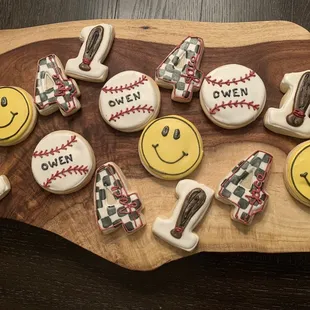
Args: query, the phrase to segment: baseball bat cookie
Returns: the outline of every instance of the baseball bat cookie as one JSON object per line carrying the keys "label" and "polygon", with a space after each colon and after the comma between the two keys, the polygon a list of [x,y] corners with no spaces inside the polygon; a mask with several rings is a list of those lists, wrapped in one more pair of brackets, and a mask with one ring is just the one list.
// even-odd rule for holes
{"label": "baseball bat cookie", "polygon": [[222,181],[215,195],[216,199],[224,203],[232,206],[231,219],[246,225],[250,225],[255,215],[256,214],[263,211],[267,204],[269,196],[264,189],[265,182],[273,160],[273,156],[263,151],[256,151],[248,158],[240,162],[237,166],[233,168],[231,173]]}
{"label": "baseball bat cookie", "polygon": [[0,200],[4,198],[10,191],[11,190],[11,186],[9,181],[7,177],[5,175],[1,175],[0,178]]}
{"label": "baseball bat cookie", "polygon": [[42,115],[47,116],[59,110],[63,116],[68,116],[73,114],[78,111],[81,107],[79,100],[76,98],[80,96],[80,91],[75,81],[71,78],[67,78],[60,60],[56,55],[52,54],[39,60],[38,63],[37,73],[35,85],[35,102],[38,112]]}
{"label": "baseball bat cookie", "polygon": [[202,38],[189,36],[182,41],[180,45],[176,46],[157,68],[155,74],[155,80],[159,86],[169,89],[173,89],[171,96],[172,100],[179,102],[190,102],[192,99],[193,93],[199,91],[200,88],[203,81],[203,72],[199,70],[204,50],[204,43]]}
{"label": "baseball bat cookie", "polygon": [[95,170],[95,157],[92,149],[88,142],[80,135],[74,132],[63,130],[59,130],[51,133],[47,135],[39,142],[32,155],[32,172],[37,183],[44,189],[55,194],[68,194],[79,190],[89,182]]}
{"label": "baseball bat cookie", "polygon": [[117,229],[122,226],[126,233],[131,234],[137,231],[147,224],[141,211],[143,207],[140,199],[137,193],[130,192],[128,188],[126,179],[121,170],[115,163],[110,162],[97,169],[94,190],[94,200],[96,211],[96,218],[100,229],[106,234],[113,232]]}
{"label": "baseball bat cookie", "polygon": [[219,67],[207,74],[201,87],[200,94],[200,102],[203,110],[207,117],[214,123],[222,128],[233,129],[244,127],[254,121],[261,113],[265,105],[266,99],[266,90],[263,82],[256,72],[244,66],[236,64],[230,64]]}
{"label": "baseball bat cookie", "polygon": [[199,241],[198,235],[192,232],[193,230],[202,219],[209,207],[213,197],[214,191],[208,187],[195,181],[186,179],[179,182],[176,187],[176,193],[178,200],[175,208],[171,217],[167,219],[156,218],[152,228],[153,233],[170,244],[186,251],[192,251],[197,245]]}
{"label": "baseball bat cookie", "polygon": [[19,143],[25,140],[30,134],[33,130],[36,124],[37,118],[37,111],[33,102],[33,99],[29,93],[22,89],[18,87],[0,87],[0,146],[5,146],[14,145]]}
{"label": "baseball bat cookie", "polygon": [[135,71],[124,71],[114,76],[106,83],[102,89],[99,101],[99,106],[101,114],[105,122],[115,129],[126,132],[132,132],[141,130],[151,121],[157,117],[160,109],[160,92],[158,87],[154,80],[145,74]]}
{"label": "baseball bat cookie", "polygon": [[285,183],[288,190],[291,195],[296,199],[305,205],[310,207],[310,140],[300,144],[291,151],[288,156],[286,162],[284,176]]}
{"label": "baseball bat cookie", "polygon": [[277,133],[294,137],[305,139],[310,139],[310,70],[306,71],[286,74],[282,80],[280,86],[281,91],[285,94],[280,103],[280,108],[269,108],[264,118],[264,125],[270,130]]}
{"label": "baseball bat cookie", "polygon": [[90,26],[83,28],[80,35],[80,39],[83,43],[77,57],[72,59],[69,59],[66,65],[65,70],[66,74],[74,78],[94,82],[103,82],[106,80],[108,73],[108,67],[103,64],[103,62],[106,58],[112,46],[114,38],[114,30],[112,25],[106,24],[101,24],[94,26]]}
{"label": "baseball bat cookie", "polygon": [[146,126],[140,137],[139,144],[139,154],[141,162],[147,171],[153,175],[161,179],[172,180],[176,180],[184,178],[195,170],[201,162],[203,155],[203,143],[200,134],[195,126],[189,121],[182,117],[175,115],[169,115],[154,120]]}

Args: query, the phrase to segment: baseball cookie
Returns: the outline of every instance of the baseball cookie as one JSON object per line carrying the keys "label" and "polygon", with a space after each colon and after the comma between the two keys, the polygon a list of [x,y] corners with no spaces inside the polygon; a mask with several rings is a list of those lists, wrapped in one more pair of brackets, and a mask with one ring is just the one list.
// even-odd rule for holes
{"label": "baseball cookie", "polygon": [[310,207],[310,140],[298,145],[289,154],[286,161],[284,177],[286,186],[291,195],[296,199],[302,203]]}
{"label": "baseball cookie", "polygon": [[102,89],[99,101],[99,106],[102,117],[110,126],[118,130],[126,132],[132,132],[142,130],[149,122],[157,117],[160,109],[160,93],[157,85],[153,79],[142,73],[135,71],[125,71],[113,76],[105,85]]}
{"label": "baseball cookie", "polygon": [[280,103],[280,108],[269,108],[264,118],[264,125],[270,130],[277,133],[299,138],[306,139],[310,139],[310,70],[294,73],[285,74],[280,85],[281,92],[285,93]]}
{"label": "baseball cookie", "polygon": [[184,118],[176,115],[171,115],[156,119],[147,125],[141,135],[139,142],[139,154],[141,162],[147,171],[158,178],[169,180],[175,180],[183,178],[193,172],[201,162],[203,154],[203,144],[200,134],[195,126],[190,122]]}
{"label": "baseball cookie", "polygon": [[257,151],[246,159],[240,162],[232,171],[221,183],[216,193],[216,198],[226,204],[233,206],[231,214],[231,219],[240,223],[250,225],[255,215],[256,214],[263,211],[267,204],[269,196],[264,190],[264,185],[272,163],[273,156],[263,151]]}
{"label": "baseball cookie", "polygon": [[207,74],[201,87],[200,94],[200,100],[203,111],[212,122],[221,127],[229,129],[234,129],[243,127],[256,120],[264,108],[266,99],[266,90],[263,82],[256,72],[244,66],[236,64],[230,64],[219,67]]}
{"label": "baseball cookie", "polygon": [[114,38],[114,30],[112,25],[106,24],[100,24],[95,26],[90,26],[83,28],[80,35],[80,39],[83,43],[77,57],[72,59],[69,59],[66,65],[65,71],[67,75],[71,76],[78,79],[94,82],[103,82],[106,80],[108,73],[108,67],[102,64],[106,58],[112,46]]}
{"label": "baseball cookie", "polygon": [[11,186],[9,181],[7,177],[5,175],[1,175],[0,178],[0,200],[4,198],[10,191],[11,190]]}
{"label": "baseball cookie", "polygon": [[214,191],[204,185],[192,180],[185,179],[179,182],[176,187],[176,193],[178,200],[175,208],[171,217],[167,219],[156,218],[152,228],[153,233],[170,244],[186,251],[192,251],[197,245],[199,241],[198,235],[192,232],[193,230],[202,219],[209,207],[213,197]]}
{"label": "baseball cookie", "polygon": [[40,114],[46,116],[60,110],[63,116],[68,116],[73,114],[79,110],[81,106],[77,97],[80,96],[80,92],[75,80],[69,78],[65,75],[63,67],[59,59],[56,55],[52,54],[39,60],[35,85],[35,104]]}
{"label": "baseball cookie", "polygon": [[192,100],[193,92],[198,92],[203,81],[203,72],[199,70],[204,50],[204,43],[202,38],[189,36],[178,45],[172,51],[157,68],[155,74],[155,80],[159,86],[164,88],[173,89],[171,99],[178,102],[189,102]]}
{"label": "baseball cookie", "polygon": [[32,155],[32,172],[36,181],[43,189],[56,194],[67,194],[77,191],[86,185],[90,181],[95,169],[95,157],[92,149],[88,142],[80,135],[70,131],[61,130],[50,133],[40,141]]}
{"label": "baseball cookie", "polygon": [[26,139],[33,130],[35,126],[37,118],[37,111],[33,103],[33,99],[29,93],[22,89],[17,87],[0,87],[0,146],[5,146],[14,145],[21,142]]}
{"label": "baseball cookie", "polygon": [[142,228],[146,223],[143,215],[141,212],[142,208],[142,204],[137,193],[133,193],[129,192],[126,182],[126,179],[121,170],[116,164],[110,162],[97,169],[94,190],[94,200],[96,211],[96,218],[99,226],[103,233],[107,234],[114,231],[122,226],[126,233],[130,234],[135,232]]}

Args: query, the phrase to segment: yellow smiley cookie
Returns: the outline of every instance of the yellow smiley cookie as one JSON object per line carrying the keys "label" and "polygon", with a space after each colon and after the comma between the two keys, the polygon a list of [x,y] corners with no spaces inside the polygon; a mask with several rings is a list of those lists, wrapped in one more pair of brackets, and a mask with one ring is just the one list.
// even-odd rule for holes
{"label": "yellow smiley cookie", "polygon": [[169,180],[175,180],[183,178],[195,170],[201,161],[203,154],[203,145],[201,137],[198,131],[194,125],[183,117],[171,115],[156,119],[147,125],[141,135],[139,142],[139,156],[144,167],[153,175],[159,178]]}
{"label": "yellow smiley cookie", "polygon": [[302,203],[310,207],[310,140],[301,144],[300,144],[292,150],[289,154],[287,158],[284,175],[285,177],[285,183],[289,192],[294,198],[298,200]]}
{"label": "yellow smiley cookie", "polygon": [[29,93],[22,89],[17,87],[0,87],[0,146],[5,146],[17,144],[27,138],[32,131],[36,123],[37,116],[37,112],[35,107],[33,103],[33,100]]}

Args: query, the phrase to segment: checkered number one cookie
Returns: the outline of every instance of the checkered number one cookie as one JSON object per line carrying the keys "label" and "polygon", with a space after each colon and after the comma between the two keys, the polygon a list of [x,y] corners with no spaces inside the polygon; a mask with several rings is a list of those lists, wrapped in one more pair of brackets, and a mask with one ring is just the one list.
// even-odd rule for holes
{"label": "checkered number one cookie", "polygon": [[202,39],[198,37],[187,37],[181,44],[175,47],[172,51],[156,69],[155,78],[156,81],[159,86],[173,90],[171,97],[173,101],[184,102],[189,102],[192,100],[193,92],[199,91],[203,80],[204,74],[199,69],[204,49],[204,44]]}

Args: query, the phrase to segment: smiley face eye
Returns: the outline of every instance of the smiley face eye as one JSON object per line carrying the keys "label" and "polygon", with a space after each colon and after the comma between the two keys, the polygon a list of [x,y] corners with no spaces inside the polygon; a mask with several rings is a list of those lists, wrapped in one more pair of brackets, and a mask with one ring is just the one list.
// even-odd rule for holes
{"label": "smiley face eye", "polygon": [[177,128],[174,132],[173,138],[176,140],[180,138],[180,130],[178,129]]}
{"label": "smiley face eye", "polygon": [[164,137],[168,135],[169,131],[169,126],[165,126],[162,131],[162,134]]}
{"label": "smiley face eye", "polygon": [[8,103],[7,100],[7,98],[6,97],[2,97],[1,100],[1,105],[2,107],[6,107]]}

